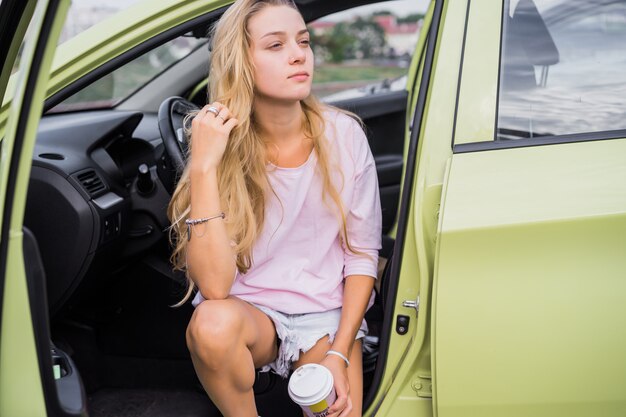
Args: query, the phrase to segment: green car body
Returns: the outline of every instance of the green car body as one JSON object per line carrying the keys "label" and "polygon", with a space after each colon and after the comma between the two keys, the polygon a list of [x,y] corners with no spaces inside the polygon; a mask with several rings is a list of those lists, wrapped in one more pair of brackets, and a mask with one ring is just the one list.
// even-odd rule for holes
{"label": "green car body", "polygon": [[[365,416],[626,416],[626,137],[541,139],[526,145],[494,140],[497,123],[503,2],[488,0],[432,1],[423,24],[431,35],[420,37],[409,72],[403,201],[393,234],[403,242],[393,261],[398,280],[392,285],[394,302],[386,315],[390,329],[382,376],[376,394]],[[226,1],[145,1],[54,49],[70,2],[66,1],[29,1],[25,15],[32,15],[31,31],[46,33],[42,41],[33,34],[22,52],[22,66],[29,67],[38,47],[44,46],[30,79],[33,96],[22,106],[29,79],[3,76],[9,95],[0,109],[1,163],[2,234],[4,281],[0,346],[0,417],[49,416],[38,361],[22,249],[22,228],[30,168],[37,127],[45,100],[121,55],[177,26],[230,3]],[[405,334],[397,331],[398,316],[410,318]],[[26,31],[22,22],[16,36]]]}

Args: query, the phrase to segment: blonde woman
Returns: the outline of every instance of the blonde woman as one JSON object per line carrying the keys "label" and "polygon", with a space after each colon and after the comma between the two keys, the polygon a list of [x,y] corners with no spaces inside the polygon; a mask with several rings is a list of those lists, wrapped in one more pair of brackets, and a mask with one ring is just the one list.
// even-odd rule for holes
{"label": "blonde woman", "polygon": [[290,371],[305,363],[321,363],[333,373],[338,398],[330,410],[332,416],[361,416],[362,398],[361,338],[368,332],[363,316],[371,304],[381,238],[381,212],[375,164],[362,129],[357,120],[316,100],[311,94],[314,59],[305,22],[293,2],[282,0],[238,0],[227,10],[214,29],[209,85],[212,102],[200,110],[192,121],[188,162],[170,203],[169,216],[173,224],[174,264],[188,273],[189,289],[183,303],[193,295],[194,312],[187,330],[187,342],[197,375],[209,396],[224,416],[257,416],[252,388],[256,369],[271,370],[286,378]]}

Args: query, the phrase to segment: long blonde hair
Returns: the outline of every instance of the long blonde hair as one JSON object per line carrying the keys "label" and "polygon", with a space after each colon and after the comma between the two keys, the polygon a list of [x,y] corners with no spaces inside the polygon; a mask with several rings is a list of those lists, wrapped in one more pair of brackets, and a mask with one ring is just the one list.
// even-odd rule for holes
{"label": "long blonde hair", "polygon": [[[241,273],[246,273],[252,264],[252,247],[263,228],[267,192],[273,192],[268,180],[266,165],[268,153],[253,117],[254,81],[253,63],[250,54],[250,37],[247,26],[250,18],[267,6],[288,6],[298,10],[291,0],[237,0],[224,14],[213,28],[211,61],[209,75],[209,102],[219,101],[228,107],[233,117],[238,118],[239,124],[232,131],[217,172],[217,179],[221,206],[226,214],[226,226],[230,239],[235,242],[236,266]],[[322,175],[324,200],[328,194],[336,205],[338,217],[341,221],[341,237],[349,250],[355,253],[360,253],[352,248],[348,240],[345,213],[340,195],[331,179],[329,153],[326,146],[324,112],[330,108],[311,95],[300,102],[303,112],[303,131],[307,139],[311,140],[318,159],[318,172]],[[176,269],[186,271],[187,228],[185,224],[190,212],[190,149],[193,141],[189,141],[187,164],[176,187],[168,208],[168,216],[171,223],[170,232],[170,241],[174,249],[170,259]],[[188,288],[184,297],[176,306],[180,306],[188,300],[196,286],[187,274]]]}

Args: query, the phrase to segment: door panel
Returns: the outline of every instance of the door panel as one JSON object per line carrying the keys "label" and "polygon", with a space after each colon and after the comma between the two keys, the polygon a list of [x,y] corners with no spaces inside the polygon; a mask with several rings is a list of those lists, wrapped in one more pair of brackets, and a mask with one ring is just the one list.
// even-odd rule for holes
{"label": "door panel", "polygon": [[[11,235],[10,214],[14,181],[9,181],[9,174],[12,170],[11,156],[19,135],[20,108],[24,99],[24,91],[26,87],[25,76],[29,69],[29,64],[35,53],[35,36],[43,22],[45,4],[40,5],[35,11],[36,1],[4,0],[0,5],[0,49],[2,66],[0,88],[4,112],[10,112],[9,118],[0,123],[1,150],[2,158],[0,162],[0,193],[2,228],[0,242],[0,368],[0,415],[45,415],[45,400],[39,384],[39,370],[28,306],[28,296],[23,275],[7,274],[8,263],[12,259],[10,249],[18,247],[15,242],[19,240],[19,236]],[[27,402],[20,401],[25,392],[29,393]],[[15,75],[9,83],[9,77],[16,68]],[[11,104],[4,104],[11,98]],[[11,246],[9,240],[14,242]]]}
{"label": "door panel", "polygon": [[459,154],[453,156],[444,195],[436,283],[434,316],[438,413],[442,417],[473,415],[489,416],[516,415],[548,416],[561,415],[579,416],[588,415],[619,416],[626,410],[626,364],[623,353],[626,346],[626,286],[623,273],[626,269],[626,174],[626,139],[619,139]]}
{"label": "door panel", "polygon": [[[56,396],[48,400],[48,411],[53,410],[52,416],[86,416],[86,397],[81,376],[76,366],[68,354],[52,344],[49,325],[48,305],[46,301],[46,276],[37,241],[33,233],[28,229],[24,227],[23,248],[25,271],[29,293],[32,300],[38,300],[36,305],[31,306],[32,319],[36,330],[36,341],[39,352],[50,352],[50,354],[41,355],[40,360],[42,364],[42,376],[44,380],[53,381],[56,389]],[[51,396],[55,394],[50,392]]]}

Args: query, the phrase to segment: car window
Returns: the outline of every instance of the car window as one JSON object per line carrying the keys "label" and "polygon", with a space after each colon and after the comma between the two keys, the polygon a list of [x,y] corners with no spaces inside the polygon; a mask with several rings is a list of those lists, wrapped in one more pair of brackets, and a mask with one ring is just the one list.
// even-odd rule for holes
{"label": "car window", "polygon": [[189,36],[181,36],[151,50],[101,78],[63,101],[47,112],[53,113],[93,109],[110,108],[115,106],[141,88],[154,78],[175,64],[206,43],[206,39]]}
{"label": "car window", "polygon": [[111,0],[104,2],[100,0],[72,0],[58,43],[60,44],[74,37],[89,28],[138,2],[140,0]]}
{"label": "car window", "polygon": [[599,1],[573,2],[569,0],[520,0],[505,2],[503,22],[503,38],[497,126],[497,139],[501,140],[586,133],[626,129],[626,1]]}
{"label": "car window", "polygon": [[330,15],[310,23],[309,29],[316,62],[316,71],[313,82],[313,93],[326,101],[343,100],[405,89],[408,69],[423,22],[423,17],[428,5],[427,1],[419,0],[417,8],[415,0],[402,0],[373,4]]}

